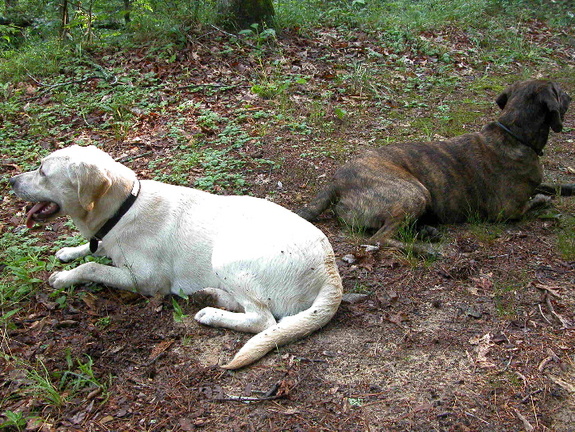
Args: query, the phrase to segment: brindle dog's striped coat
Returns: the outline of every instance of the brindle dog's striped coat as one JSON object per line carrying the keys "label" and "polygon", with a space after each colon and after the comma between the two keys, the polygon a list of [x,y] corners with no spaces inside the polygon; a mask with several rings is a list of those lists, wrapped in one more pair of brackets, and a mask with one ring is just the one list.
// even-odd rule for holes
{"label": "brindle dog's striped coat", "polygon": [[[462,222],[472,215],[488,220],[502,220],[519,218],[534,205],[548,197],[534,196],[536,192],[552,193],[554,186],[542,185],[542,168],[538,158],[547,142],[550,127],[555,132],[561,132],[563,119],[571,99],[556,83],[540,80],[531,80],[517,83],[507,88],[496,100],[502,112],[497,122],[488,123],[480,132],[467,134],[446,141],[427,143],[407,143],[391,145],[371,150],[346,164],[336,172],[333,182],[316,196],[310,204],[298,212],[305,219],[312,220],[334,203],[337,216],[351,226],[377,230],[372,241],[398,246],[391,238],[405,218],[418,219],[425,217],[441,223]],[[563,187],[562,194],[567,196],[575,188]]]}

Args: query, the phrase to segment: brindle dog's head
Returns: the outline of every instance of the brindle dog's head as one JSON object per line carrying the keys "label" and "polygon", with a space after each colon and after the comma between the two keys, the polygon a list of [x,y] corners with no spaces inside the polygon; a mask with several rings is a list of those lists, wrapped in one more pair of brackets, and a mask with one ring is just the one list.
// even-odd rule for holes
{"label": "brindle dog's head", "polygon": [[539,153],[546,144],[550,128],[555,132],[561,132],[563,127],[563,119],[571,100],[570,96],[555,83],[544,80],[530,80],[516,83],[510,86],[497,97],[496,102],[503,111],[499,118],[500,122],[517,133],[522,140]]}

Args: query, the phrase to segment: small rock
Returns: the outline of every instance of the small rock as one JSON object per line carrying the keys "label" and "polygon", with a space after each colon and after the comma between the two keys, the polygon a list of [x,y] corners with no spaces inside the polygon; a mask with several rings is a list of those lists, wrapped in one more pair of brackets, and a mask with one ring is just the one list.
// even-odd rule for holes
{"label": "small rock", "polygon": [[347,262],[345,263],[353,264],[357,261],[356,257],[352,254],[348,254],[342,257],[342,261]]}
{"label": "small rock", "polygon": [[466,312],[467,315],[472,317],[476,319],[480,319],[482,316],[482,312],[477,309],[474,307],[469,307]]}
{"label": "small rock", "polygon": [[358,303],[367,299],[368,295],[367,294],[351,293],[346,293],[348,294],[344,294],[342,298],[342,302],[352,304]]}

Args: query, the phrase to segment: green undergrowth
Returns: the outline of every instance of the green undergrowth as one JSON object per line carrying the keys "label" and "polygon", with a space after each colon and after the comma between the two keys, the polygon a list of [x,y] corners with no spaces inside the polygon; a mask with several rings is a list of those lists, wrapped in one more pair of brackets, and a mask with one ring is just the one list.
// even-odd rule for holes
{"label": "green undergrowth", "polygon": [[569,214],[563,216],[560,220],[556,235],[557,247],[563,259],[570,261],[575,260],[575,217]]}

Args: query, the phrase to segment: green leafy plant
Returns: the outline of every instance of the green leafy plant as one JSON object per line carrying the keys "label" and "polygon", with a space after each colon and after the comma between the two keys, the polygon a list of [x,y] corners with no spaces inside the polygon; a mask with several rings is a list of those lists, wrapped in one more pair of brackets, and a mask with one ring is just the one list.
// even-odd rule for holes
{"label": "green leafy plant", "polygon": [[40,254],[31,252],[26,255],[19,255],[6,262],[4,272],[7,274],[0,283],[0,304],[3,314],[10,313],[10,308],[14,308],[17,304],[29,296],[43,281],[38,277],[38,273],[47,270],[47,262],[40,259]]}
{"label": "green leafy plant", "polygon": [[239,34],[245,37],[249,40],[255,43],[257,48],[261,49],[264,44],[272,42],[276,40],[276,31],[272,28],[262,28],[262,26],[254,22],[249,29],[240,30]]}
{"label": "green leafy plant", "polygon": [[97,320],[95,324],[99,329],[104,329],[108,327],[111,323],[111,318],[108,316],[104,317],[102,317]]}
{"label": "green leafy plant", "polygon": [[176,298],[177,297],[172,297],[171,301],[172,303],[173,311],[173,315],[174,321],[179,323],[183,321],[187,316],[183,311],[182,307],[181,307]]}
{"label": "green leafy plant", "polygon": [[74,395],[84,392],[91,392],[96,390],[105,396],[111,380],[111,376],[108,382],[103,382],[97,378],[93,369],[93,359],[89,356],[85,356],[85,361],[83,362],[78,359],[74,361],[68,352],[66,358],[68,369],[60,373],[59,388],[60,391]]}
{"label": "green leafy plant", "polygon": [[28,420],[25,415],[20,412],[15,412],[8,410],[1,413],[1,415],[6,419],[0,423],[0,429],[9,429],[7,430],[13,429],[17,431],[24,431],[26,427]]}

